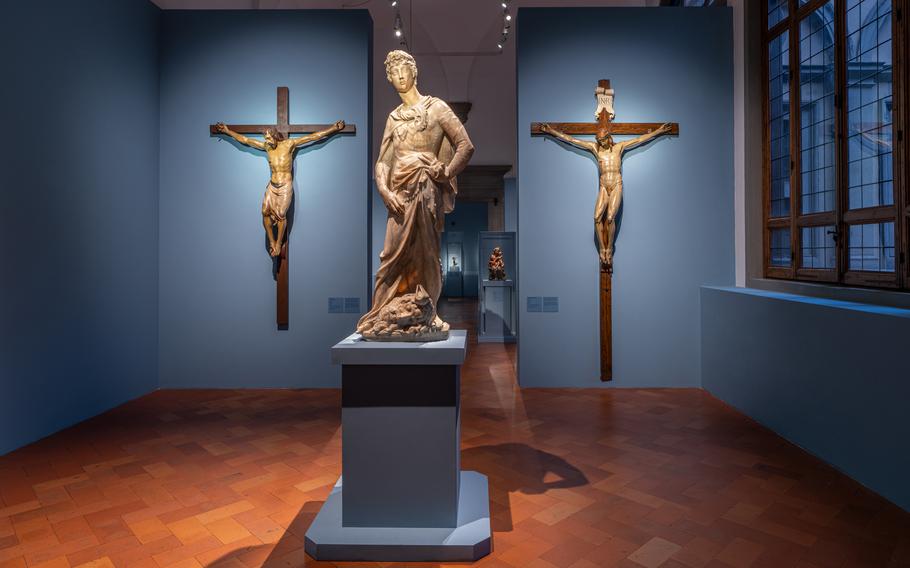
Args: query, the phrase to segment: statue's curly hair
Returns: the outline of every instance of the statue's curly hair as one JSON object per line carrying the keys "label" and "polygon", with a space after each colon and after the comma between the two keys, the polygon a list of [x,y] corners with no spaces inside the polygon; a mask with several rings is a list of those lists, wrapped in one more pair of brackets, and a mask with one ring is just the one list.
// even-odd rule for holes
{"label": "statue's curly hair", "polygon": [[389,52],[385,60],[385,66],[387,78],[391,81],[390,73],[393,66],[400,64],[407,64],[412,70],[416,81],[418,75],[418,71],[415,59],[408,53],[402,50],[394,50]]}

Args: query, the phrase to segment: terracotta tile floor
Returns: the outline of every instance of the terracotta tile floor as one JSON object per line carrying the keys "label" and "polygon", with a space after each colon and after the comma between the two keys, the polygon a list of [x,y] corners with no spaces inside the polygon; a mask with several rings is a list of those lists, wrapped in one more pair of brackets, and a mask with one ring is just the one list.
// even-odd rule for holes
{"label": "terracotta tile floor", "polygon": [[[476,565],[487,567],[852,567],[910,567],[910,516],[699,390],[518,390],[514,383],[514,346],[472,343],[464,370],[463,467],[483,472],[490,477],[495,553]],[[317,565],[303,553],[304,533],[340,472],[340,392],[335,390],[233,391],[159,391],[0,458],[0,568],[94,566],[254,568]],[[472,326],[475,303],[461,302],[446,305],[447,318],[456,324]]]}

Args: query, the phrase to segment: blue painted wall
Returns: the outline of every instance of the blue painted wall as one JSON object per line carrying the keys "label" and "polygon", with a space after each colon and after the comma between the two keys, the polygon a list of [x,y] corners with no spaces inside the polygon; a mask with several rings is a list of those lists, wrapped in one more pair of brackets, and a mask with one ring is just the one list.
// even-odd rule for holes
{"label": "blue painted wall", "polygon": [[51,1],[5,3],[0,21],[0,49],[5,54],[0,62],[0,98],[4,127],[0,161],[0,338],[0,455],[150,391],[157,387],[158,248],[158,9],[145,0],[97,0],[90,3]]}
{"label": "blue painted wall", "polygon": [[505,178],[504,181],[504,231],[513,232],[517,232],[518,214],[518,197],[517,182],[516,178]]}
{"label": "blue painted wall", "polygon": [[[160,338],[160,387],[318,387],[340,386],[340,369],[330,363],[329,347],[352,332],[359,314],[328,314],[328,297],[359,297],[366,308],[370,186],[368,182],[371,21],[367,11],[175,11],[163,13],[161,68]],[[338,136],[296,154],[294,219],[289,245],[290,330],[278,331],[275,325],[275,289],[271,260],[266,251],[260,208],[269,173],[265,154],[208,135],[208,125],[221,120],[236,123],[273,123],[276,119],[276,87],[290,87],[290,123],[331,123],[340,118],[357,125],[357,136]]]}
{"label": "blue painted wall", "polygon": [[910,311],[744,289],[726,288],[703,288],[701,294],[703,385],[706,390],[902,507],[910,511],[910,425],[906,418],[910,390],[906,369],[907,340],[910,336]]}
{"label": "blue painted wall", "polygon": [[[623,165],[624,205],[616,245],[613,302],[614,386],[699,386],[699,285],[733,283],[732,22],[730,9],[562,9],[520,9],[517,21],[518,104],[519,268],[519,379],[522,386],[598,386],[599,382],[598,268],[593,221],[598,179],[594,157],[548,139],[528,135],[532,121],[594,121],[596,80],[609,78],[616,93],[616,122],[679,122],[681,136],[663,138],[627,154]],[[526,296],[559,296],[559,313],[526,313]]]}

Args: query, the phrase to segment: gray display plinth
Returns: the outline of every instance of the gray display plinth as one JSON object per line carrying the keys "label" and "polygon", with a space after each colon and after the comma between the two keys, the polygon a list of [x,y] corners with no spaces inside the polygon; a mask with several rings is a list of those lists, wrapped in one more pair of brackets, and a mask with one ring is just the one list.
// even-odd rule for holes
{"label": "gray display plinth", "polygon": [[516,338],[514,332],[515,326],[513,309],[514,305],[513,296],[514,284],[512,280],[485,280],[481,283],[481,299],[480,306],[481,314],[478,337],[478,342],[514,342]]}
{"label": "gray display plinth", "polygon": [[306,552],[318,560],[384,561],[473,561],[491,552],[491,539],[487,477],[475,472],[460,471],[460,368],[466,353],[466,331],[452,331],[447,341],[424,343],[365,342],[356,333],[332,347],[332,362],[342,365],[342,462],[343,475],[306,533]]}

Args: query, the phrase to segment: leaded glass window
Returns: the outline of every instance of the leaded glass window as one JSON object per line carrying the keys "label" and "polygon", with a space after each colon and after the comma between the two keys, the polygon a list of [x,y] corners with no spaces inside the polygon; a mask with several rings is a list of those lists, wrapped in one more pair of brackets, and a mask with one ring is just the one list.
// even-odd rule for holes
{"label": "leaded glass window", "polygon": [[894,32],[901,23],[900,10],[910,6],[910,0],[765,0],[764,54],[765,114],[765,275],[771,277],[834,282],[872,286],[910,289],[910,275],[904,257],[910,243],[910,192],[903,188],[902,164],[910,163],[903,138],[910,112],[901,113],[899,101],[904,99],[910,107],[910,97],[902,96],[910,33]]}

